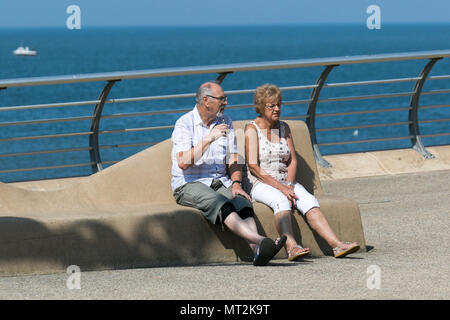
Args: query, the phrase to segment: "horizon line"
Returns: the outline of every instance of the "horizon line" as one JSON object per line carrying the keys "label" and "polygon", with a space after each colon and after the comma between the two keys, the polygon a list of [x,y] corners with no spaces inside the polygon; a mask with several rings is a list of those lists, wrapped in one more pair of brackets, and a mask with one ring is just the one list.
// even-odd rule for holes
{"label": "horizon line", "polygon": [[[167,24],[141,25],[143,24],[135,25],[131,24],[117,25],[82,25],[81,29],[90,28],[88,29],[95,28],[177,28],[184,27],[188,28],[190,27],[194,28],[203,27],[271,27],[300,26],[337,26],[335,25],[344,26],[362,26],[366,27],[366,23],[356,22],[328,22],[324,23],[318,22],[313,22],[309,23],[284,23],[262,24]],[[0,29],[67,29],[66,24],[60,25],[52,25],[30,26],[0,26]],[[381,25],[391,26],[408,25],[450,25],[450,21],[448,22],[385,22]]]}

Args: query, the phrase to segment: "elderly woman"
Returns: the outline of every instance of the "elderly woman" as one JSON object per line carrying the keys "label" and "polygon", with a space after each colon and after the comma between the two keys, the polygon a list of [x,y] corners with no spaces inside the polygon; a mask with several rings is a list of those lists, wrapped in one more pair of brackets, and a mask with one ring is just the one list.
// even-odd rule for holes
{"label": "elderly woman", "polygon": [[291,217],[291,211],[294,206],[305,216],[308,223],[333,249],[334,256],[338,258],[357,251],[360,246],[355,242],[343,242],[338,239],[322,213],[317,199],[311,194],[299,183],[295,181],[297,165],[293,140],[289,126],[284,122],[280,121],[282,94],[279,88],[272,84],[266,84],[256,88],[254,96],[254,105],[259,116],[245,126],[245,149],[248,171],[247,190],[254,201],[262,202],[270,207],[274,213],[276,227],[279,234],[287,237],[286,246],[289,262],[309,253],[309,248],[304,248],[297,243],[293,235]]}

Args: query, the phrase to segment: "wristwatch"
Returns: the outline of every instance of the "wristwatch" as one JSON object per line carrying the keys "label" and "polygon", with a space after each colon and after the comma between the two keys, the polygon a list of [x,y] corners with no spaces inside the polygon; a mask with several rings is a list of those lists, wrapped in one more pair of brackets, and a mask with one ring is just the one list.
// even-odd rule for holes
{"label": "wristwatch", "polygon": [[238,183],[241,184],[241,181],[239,180],[235,180],[232,182],[232,186],[234,183]]}
{"label": "wristwatch", "polygon": [[286,185],[289,186],[293,186],[293,183],[291,182],[287,182]]}

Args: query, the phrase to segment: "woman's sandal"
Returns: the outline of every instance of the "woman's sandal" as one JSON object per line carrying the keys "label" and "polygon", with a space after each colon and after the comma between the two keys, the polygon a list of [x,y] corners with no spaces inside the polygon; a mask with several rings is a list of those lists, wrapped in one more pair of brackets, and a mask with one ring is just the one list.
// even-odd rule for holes
{"label": "woman's sandal", "polygon": [[360,246],[356,243],[358,242],[343,242],[340,246],[333,248],[334,257],[337,258],[343,257],[347,255],[355,252],[359,250],[360,248]]}
{"label": "woman's sandal", "polygon": [[299,245],[295,245],[289,250],[288,251],[288,261],[294,261],[301,257],[310,253],[310,252],[309,248],[303,248],[303,247]]}

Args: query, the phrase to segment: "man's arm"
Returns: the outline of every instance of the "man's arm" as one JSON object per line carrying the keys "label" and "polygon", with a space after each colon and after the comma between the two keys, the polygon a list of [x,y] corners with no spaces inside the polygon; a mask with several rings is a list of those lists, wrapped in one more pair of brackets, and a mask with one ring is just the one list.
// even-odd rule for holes
{"label": "man's arm", "polygon": [[251,199],[249,195],[244,191],[241,184],[242,178],[242,174],[243,164],[238,163],[239,157],[237,153],[235,153],[230,155],[228,167],[230,173],[230,177],[232,181],[239,181],[239,183],[233,183],[232,186],[232,196],[234,197],[238,195],[241,195],[251,201]]}
{"label": "man's arm", "polygon": [[226,135],[228,130],[228,124],[221,124],[215,126],[208,135],[203,138],[198,144],[191,148],[187,150],[178,152],[177,155],[177,162],[179,167],[183,170],[187,169],[193,165],[200,159],[211,143],[221,137]]}
{"label": "man's arm", "polygon": [[238,162],[238,153],[234,153],[230,155],[229,159],[228,168],[230,175],[230,177],[232,181],[237,181],[235,180],[241,181],[242,179],[242,173],[243,165]]}

